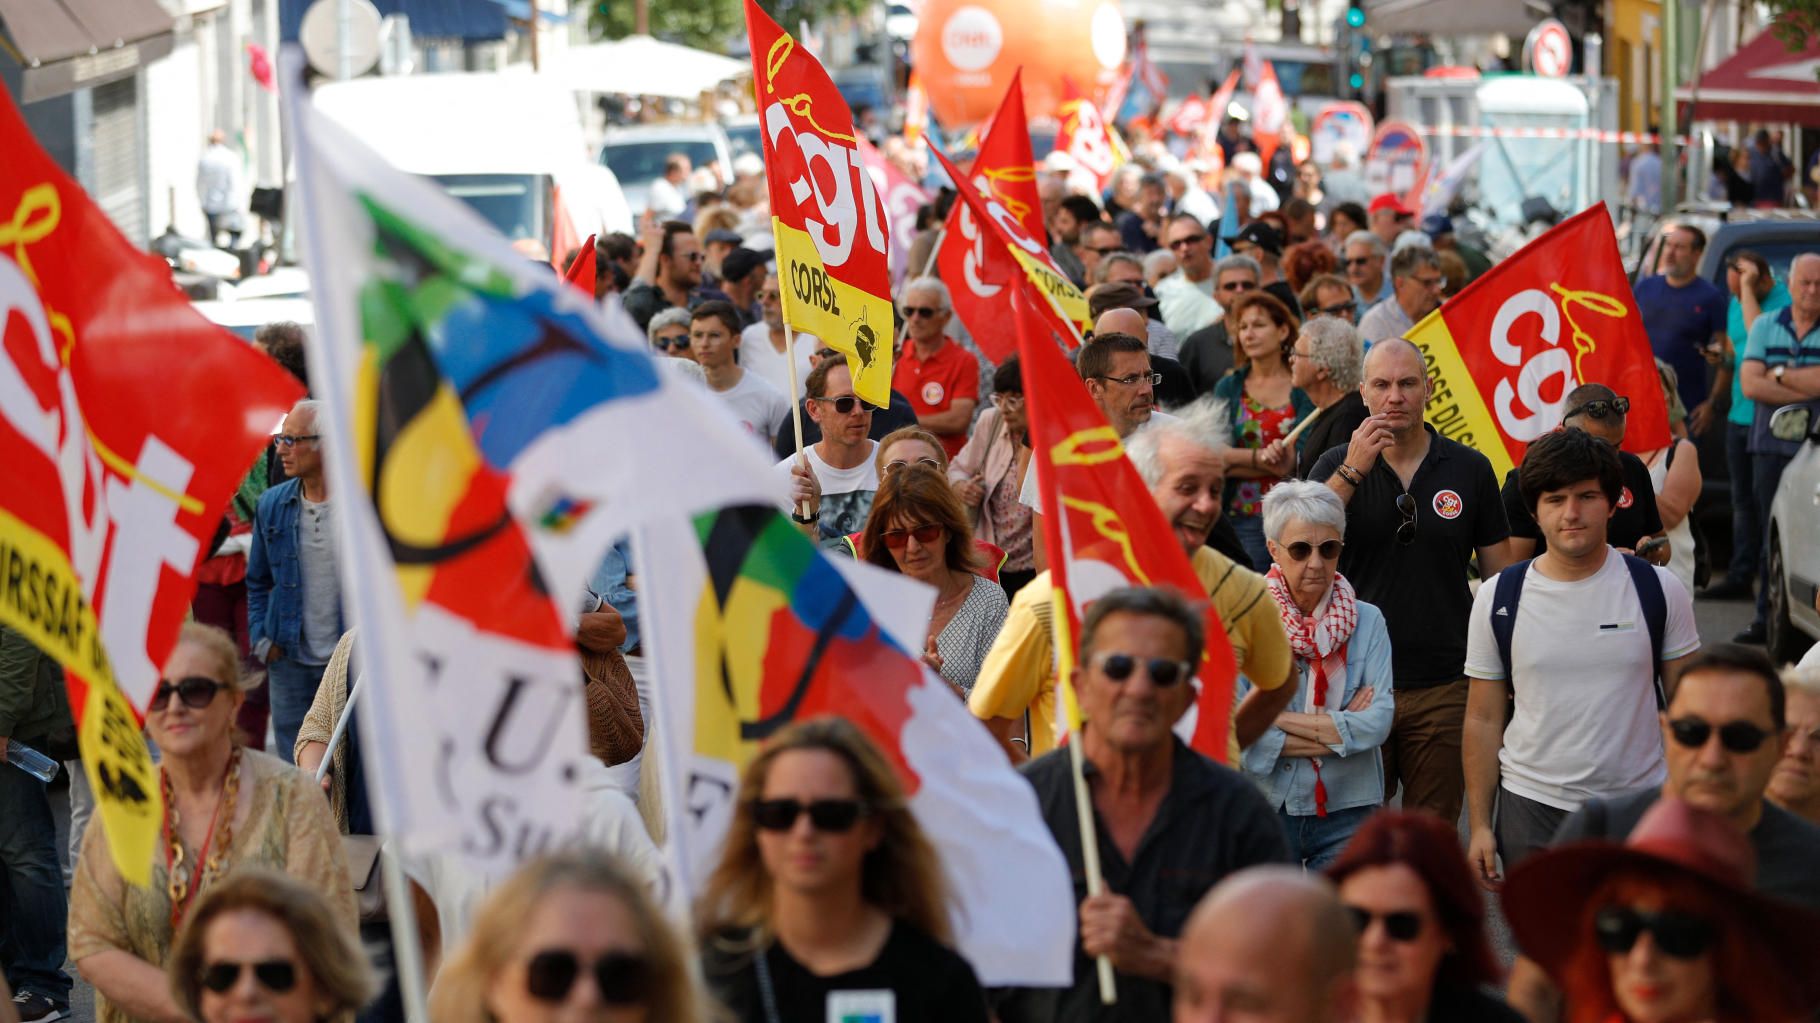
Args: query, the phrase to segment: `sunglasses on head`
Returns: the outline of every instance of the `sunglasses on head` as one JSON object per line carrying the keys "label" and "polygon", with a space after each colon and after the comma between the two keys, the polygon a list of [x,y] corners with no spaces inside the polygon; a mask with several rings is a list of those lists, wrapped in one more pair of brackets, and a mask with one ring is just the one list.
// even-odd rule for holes
{"label": "sunglasses on head", "polygon": [[1716,729],[1722,746],[1729,752],[1746,754],[1758,750],[1771,734],[1754,724],[1744,721],[1732,721],[1716,727],[1703,719],[1692,717],[1682,717],[1670,721],[1670,733],[1679,745],[1692,749],[1704,748]]}
{"label": "sunglasses on head", "polygon": [[864,404],[857,396],[848,395],[832,398],[814,398],[810,400],[824,402],[832,405],[836,413],[843,415],[851,414],[858,408],[864,408]]}
{"label": "sunglasses on head", "polygon": [[278,445],[287,448],[293,447],[298,443],[304,441],[317,441],[321,435],[300,435],[280,434],[273,438]]}
{"label": "sunglasses on head", "polygon": [[667,352],[672,350],[685,351],[689,350],[691,344],[689,336],[685,335],[662,337],[655,338],[653,342],[656,347]]}
{"label": "sunglasses on head", "polygon": [[1415,499],[1405,491],[1397,496],[1395,503],[1397,509],[1404,519],[1396,532],[1396,539],[1399,544],[1407,546],[1414,542],[1417,526],[1417,511]]}
{"label": "sunglasses on head", "polygon": [[867,809],[860,801],[851,799],[822,799],[804,803],[794,799],[756,800],[752,805],[754,824],[762,830],[783,832],[792,829],[801,813],[807,812],[811,824],[816,830],[829,833],[844,833],[852,829]]}
{"label": "sunglasses on head", "polygon": [[174,692],[184,705],[192,709],[205,709],[214,699],[217,691],[227,688],[226,684],[201,676],[188,676],[176,681],[161,679],[148,705],[149,710],[155,712],[166,709]]}
{"label": "sunglasses on head", "polygon": [[1412,911],[1397,911],[1379,914],[1362,907],[1349,905],[1347,909],[1351,915],[1358,933],[1362,936],[1369,930],[1373,920],[1381,920],[1388,936],[1397,941],[1407,943],[1415,940],[1422,932],[1423,918],[1419,913]]}
{"label": "sunglasses on head", "polygon": [[[609,1005],[624,1006],[640,1004],[646,999],[650,985],[651,971],[648,961],[642,956],[621,952],[610,952],[595,960],[590,967],[601,1001]],[[569,950],[547,950],[534,955],[526,966],[526,990],[534,999],[557,1005],[566,1001],[583,968],[580,958]]]}
{"label": "sunglasses on head", "polygon": [[1316,545],[1306,541],[1297,541],[1286,544],[1279,545],[1292,560],[1299,563],[1307,560],[1313,552],[1318,551],[1324,561],[1333,561],[1337,559],[1343,547],[1342,541],[1338,539],[1328,539]]}
{"label": "sunglasses on head", "polygon": [[230,990],[238,983],[244,966],[249,967],[257,983],[268,991],[281,994],[290,991],[296,984],[296,968],[293,962],[281,958],[256,962],[218,961],[206,965],[201,969],[198,979],[203,987],[219,995]]}
{"label": "sunglasses on head", "polygon": [[1170,687],[1190,677],[1194,666],[1187,661],[1162,658],[1139,658],[1133,655],[1115,652],[1096,655],[1094,662],[1100,671],[1112,681],[1122,683],[1131,678],[1139,666],[1143,667],[1152,684],[1158,687]]}
{"label": "sunglasses on head", "polygon": [[1619,397],[1610,400],[1598,399],[1589,401],[1570,410],[1564,415],[1563,419],[1584,415],[1596,420],[1605,419],[1608,415],[1625,416],[1631,407],[1628,397]]}
{"label": "sunglasses on head", "polygon": [[1694,959],[1709,950],[1717,938],[1716,930],[1709,920],[1690,914],[1672,910],[1649,912],[1630,907],[1613,905],[1599,910],[1594,919],[1596,939],[1606,952],[1614,954],[1628,953],[1644,931],[1650,933],[1658,949],[1666,955],[1679,959]]}
{"label": "sunglasses on head", "polygon": [[929,545],[941,536],[945,528],[939,524],[925,524],[902,529],[885,530],[880,537],[888,549],[902,549],[906,547],[910,539],[914,538],[921,545]]}
{"label": "sunglasses on head", "polygon": [[913,465],[926,466],[939,472],[942,468],[941,464],[936,458],[926,456],[913,460],[898,459],[886,463],[884,467],[884,474],[889,476]]}
{"label": "sunglasses on head", "polygon": [[901,310],[905,318],[933,317],[944,310],[933,307],[906,306]]}

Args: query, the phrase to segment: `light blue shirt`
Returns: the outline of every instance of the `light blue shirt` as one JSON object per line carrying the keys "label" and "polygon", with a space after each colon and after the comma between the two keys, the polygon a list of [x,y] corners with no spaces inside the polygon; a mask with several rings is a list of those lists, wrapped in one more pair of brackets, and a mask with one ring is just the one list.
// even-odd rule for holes
{"label": "light blue shirt", "polygon": [[[1734,350],[1734,373],[1732,383],[1732,400],[1727,422],[1748,428],[1752,426],[1755,404],[1744,396],[1742,389],[1743,366],[1750,330],[1744,325],[1744,314],[1739,300],[1734,296],[1729,304],[1727,333]],[[1772,314],[1790,305],[1792,299],[1785,286],[1778,282],[1760,302],[1760,317]]]}
{"label": "light blue shirt", "polygon": [[[1380,748],[1390,732],[1394,709],[1391,645],[1382,611],[1367,602],[1356,601],[1358,624],[1347,646],[1345,690],[1335,705],[1345,707],[1362,687],[1369,686],[1375,690],[1371,705],[1360,711],[1335,710],[1330,712],[1341,741],[1330,747],[1336,755],[1323,758],[1320,777],[1326,789],[1328,812],[1381,804],[1385,793]],[[1243,772],[1258,785],[1273,809],[1284,809],[1290,816],[1313,816],[1316,812],[1314,792],[1316,775],[1310,758],[1281,756],[1288,734],[1273,725],[1241,757]],[[1307,706],[1305,687],[1311,684],[1310,664],[1296,656],[1297,692],[1287,709],[1300,712]],[[1235,686],[1235,705],[1253,686],[1242,675]]]}
{"label": "light blue shirt", "polygon": [[622,539],[607,550],[589,585],[590,592],[620,613],[626,629],[626,638],[619,648],[623,654],[638,649],[640,641],[637,598],[635,593],[627,584],[632,568],[628,541]]}

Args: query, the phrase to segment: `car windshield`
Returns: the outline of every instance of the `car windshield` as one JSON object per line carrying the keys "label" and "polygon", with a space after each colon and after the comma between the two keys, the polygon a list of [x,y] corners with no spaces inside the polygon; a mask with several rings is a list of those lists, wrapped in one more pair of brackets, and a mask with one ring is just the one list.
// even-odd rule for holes
{"label": "car windshield", "polygon": [[1748,250],[1761,255],[1769,264],[1777,282],[1787,285],[1789,267],[1795,257],[1803,253],[1814,251],[1814,245],[1811,239],[1787,238],[1783,239],[1764,239],[1760,241],[1728,246],[1715,266],[1714,280],[1722,289],[1727,286],[1725,267],[1737,252]]}
{"label": "car windshield", "polygon": [[533,238],[544,242],[549,236],[546,196],[549,190],[548,178],[540,175],[484,174],[439,175],[434,178],[446,191],[472,208],[509,239]]}
{"label": "car windshield", "polygon": [[693,167],[712,166],[718,161],[719,156],[711,139],[671,139],[665,140],[606,142],[600,158],[621,182],[634,184],[649,182],[663,176],[665,162],[671,154],[680,153],[688,157]]}
{"label": "car windshield", "polygon": [[[1576,210],[1580,187],[1575,141],[1534,138],[1495,138],[1490,141],[1478,164],[1478,188],[1482,202],[1501,223],[1514,226],[1525,224],[1523,201],[1533,197],[1547,200],[1557,211]],[[1501,114],[1482,118],[1485,128],[1577,128],[1583,126],[1574,118],[1537,114]]]}

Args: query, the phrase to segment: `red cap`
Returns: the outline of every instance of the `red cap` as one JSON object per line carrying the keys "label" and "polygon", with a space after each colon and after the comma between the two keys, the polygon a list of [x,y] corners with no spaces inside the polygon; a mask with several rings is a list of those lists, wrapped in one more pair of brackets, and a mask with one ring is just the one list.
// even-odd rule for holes
{"label": "red cap", "polygon": [[1415,217],[1415,211],[1408,207],[1395,193],[1383,193],[1371,200],[1368,209],[1369,213],[1374,214],[1383,210],[1392,210],[1400,216]]}

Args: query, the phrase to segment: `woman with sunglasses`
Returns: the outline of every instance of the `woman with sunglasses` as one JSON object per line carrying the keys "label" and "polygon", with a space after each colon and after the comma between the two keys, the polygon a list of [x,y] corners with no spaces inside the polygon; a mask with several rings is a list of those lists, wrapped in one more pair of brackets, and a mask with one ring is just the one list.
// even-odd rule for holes
{"label": "woman with sunglasses", "polygon": [[910,811],[903,788],[879,749],[845,719],[819,718],[790,725],[776,734],[744,770],[722,857],[700,900],[705,973],[711,989],[740,1023],[777,1023],[852,1018],[982,1023],[988,1019],[985,998],[970,965],[948,946],[950,931],[948,896],[939,859]]}
{"label": "woman with sunglasses", "polygon": [[1605,840],[1572,843],[1536,854],[1511,869],[1504,891],[1504,909],[1523,954],[1539,963],[1561,990],[1568,1023],[1756,1023],[1809,1020],[1820,1003],[1820,915],[1762,895],[1754,886],[1756,860],[1750,838],[1728,817],[1666,797],[1647,810],[1622,846]]}
{"label": "woman with sunglasses", "polygon": [[[1264,536],[1261,502],[1271,487],[1294,471],[1298,450],[1270,446],[1287,436],[1298,422],[1316,411],[1312,400],[1292,382],[1288,359],[1300,322],[1277,297],[1256,289],[1228,301],[1226,321],[1232,325],[1235,342],[1235,370],[1220,380],[1213,390],[1215,400],[1225,403],[1229,416],[1231,446],[1226,453],[1225,516],[1237,533],[1257,572],[1267,571],[1271,563]],[[1276,451],[1276,458],[1266,459],[1267,448]]]}
{"label": "woman with sunglasses", "polygon": [[276,871],[243,867],[200,897],[173,948],[168,970],[171,993],[185,1017],[205,1023],[241,1023],[250,1019],[278,1023],[346,1023],[379,989],[361,947],[342,926],[330,904],[315,890]]}
{"label": "woman with sunglasses", "polygon": [[[1243,753],[1242,766],[1280,816],[1293,858],[1310,870],[1324,869],[1383,800],[1381,746],[1389,732],[1393,714],[1391,647],[1383,615],[1375,606],[1358,600],[1350,582],[1336,572],[1346,523],[1345,506],[1325,484],[1291,480],[1276,486],[1264,499],[1263,522],[1273,563],[1265,579],[1293,652],[1298,692],[1272,726]],[[1241,674],[1236,700],[1252,688]]]}
{"label": "woman with sunglasses", "polygon": [[691,348],[690,334],[691,314],[687,308],[673,308],[663,310],[652,317],[647,328],[648,338],[655,349],[663,355],[694,362],[695,356]]}
{"label": "woman with sunglasses", "polygon": [[1327,872],[1358,927],[1359,943],[1355,974],[1360,1000],[1359,1023],[1522,1023],[1523,1018],[1490,990],[1502,977],[1485,931],[1486,908],[1453,826],[1428,813],[1382,810],[1363,825]]}
{"label": "woman with sunglasses", "polygon": [[174,939],[201,894],[238,867],[257,865],[279,869],[326,898],[351,941],[355,932],[355,904],[340,836],[322,791],[311,778],[273,756],[243,748],[235,739],[234,720],[245,690],[237,647],[220,628],[185,622],[148,707],[144,730],[163,755],[155,782],[161,789],[164,820],[151,854],[151,884],[142,887],[128,882],[118,872],[99,813],[89,820],[71,891],[68,934],[69,956],[95,988],[98,1023],[187,1019],[173,1000],[163,970]]}
{"label": "woman with sunglasses", "polygon": [[964,697],[971,692],[982,662],[1007,617],[1009,601],[995,578],[996,564],[982,572],[983,557],[973,539],[961,502],[940,469],[919,463],[883,476],[856,548],[864,560],[924,582],[936,590],[924,660]]}
{"label": "woman with sunglasses", "polygon": [[438,1023],[702,1023],[709,1018],[707,1001],[690,966],[687,942],[653,901],[646,886],[617,861],[599,851],[578,851],[533,859],[490,895],[475,917],[470,932],[439,973],[430,996],[429,1016]]}

